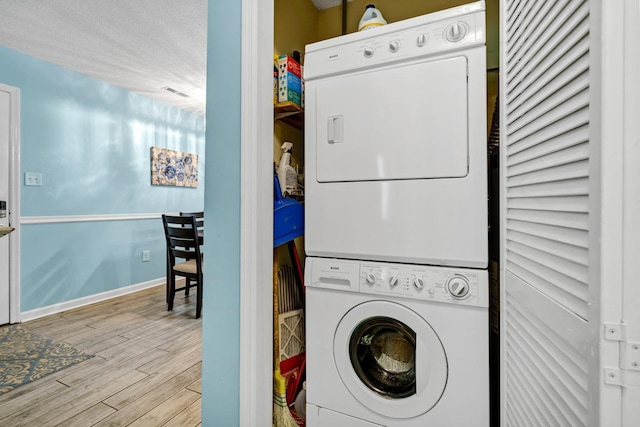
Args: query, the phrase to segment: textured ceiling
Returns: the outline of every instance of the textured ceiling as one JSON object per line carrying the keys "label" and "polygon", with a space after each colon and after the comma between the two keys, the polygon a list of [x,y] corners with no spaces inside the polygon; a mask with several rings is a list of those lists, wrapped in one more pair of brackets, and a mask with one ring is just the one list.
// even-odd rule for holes
{"label": "textured ceiling", "polygon": [[[205,111],[206,81],[207,0],[0,0],[0,44],[10,48],[132,91],[202,115]],[[161,89],[168,86],[188,97]]]}

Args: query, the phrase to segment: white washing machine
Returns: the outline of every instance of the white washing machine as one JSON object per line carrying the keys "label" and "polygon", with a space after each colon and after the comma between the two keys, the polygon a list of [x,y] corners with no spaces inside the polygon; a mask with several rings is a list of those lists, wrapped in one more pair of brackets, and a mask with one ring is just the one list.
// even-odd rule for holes
{"label": "white washing machine", "polygon": [[304,73],[306,92],[305,137],[305,247],[307,254],[313,256],[480,268],[487,268],[487,201],[485,19],[484,1],[463,6],[308,45],[306,49]]}
{"label": "white washing machine", "polygon": [[486,270],[479,270],[316,258],[307,258],[305,271],[306,293],[307,402],[306,419],[308,427],[420,426],[455,427],[484,427],[489,425],[488,319],[488,278]]}

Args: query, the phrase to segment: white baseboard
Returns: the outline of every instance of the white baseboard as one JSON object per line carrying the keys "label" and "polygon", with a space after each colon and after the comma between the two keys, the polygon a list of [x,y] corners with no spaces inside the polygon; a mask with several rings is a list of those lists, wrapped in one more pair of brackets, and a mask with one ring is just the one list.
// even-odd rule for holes
{"label": "white baseboard", "polygon": [[166,280],[165,277],[124,287],[64,302],[20,313],[20,321],[23,322],[54,314],[92,304],[125,295],[153,287],[164,284]]}

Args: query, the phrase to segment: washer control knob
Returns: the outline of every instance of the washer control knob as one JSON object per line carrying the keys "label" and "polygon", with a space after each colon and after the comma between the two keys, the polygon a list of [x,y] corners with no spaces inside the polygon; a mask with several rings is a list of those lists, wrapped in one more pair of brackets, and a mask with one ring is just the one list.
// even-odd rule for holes
{"label": "washer control knob", "polygon": [[368,273],[365,278],[366,282],[370,285],[372,285],[376,283],[376,276],[372,273]]}
{"label": "washer control knob", "polygon": [[394,275],[389,278],[389,284],[391,288],[392,288],[396,287],[399,283],[399,275]]}
{"label": "washer control knob", "polygon": [[422,47],[427,44],[428,39],[427,35],[423,33],[423,34],[418,35],[417,39],[416,40],[416,44],[418,47]]}
{"label": "washer control knob", "polygon": [[363,53],[364,57],[366,58],[370,58],[374,56],[375,51],[373,48],[373,47],[368,46],[364,48]]}
{"label": "washer control knob", "polygon": [[468,282],[466,278],[461,276],[455,276],[448,281],[446,286],[448,291],[451,296],[457,299],[461,299],[465,297],[469,294],[470,287]]}
{"label": "washer control knob", "polygon": [[399,51],[400,47],[400,42],[397,40],[392,40],[389,44],[389,51],[393,53],[395,53]]}
{"label": "washer control knob", "polygon": [[413,281],[414,286],[417,290],[421,290],[424,288],[425,284],[425,283],[424,279],[415,277],[414,282]]}
{"label": "washer control knob", "polygon": [[467,28],[465,24],[461,22],[457,22],[450,25],[445,29],[445,37],[448,41],[453,43],[457,42],[461,40],[466,36],[467,32]]}

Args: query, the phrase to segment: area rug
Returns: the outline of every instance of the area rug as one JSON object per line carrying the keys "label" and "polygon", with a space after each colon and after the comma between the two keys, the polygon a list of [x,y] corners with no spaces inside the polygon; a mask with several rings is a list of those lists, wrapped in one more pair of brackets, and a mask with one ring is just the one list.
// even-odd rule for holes
{"label": "area rug", "polygon": [[3,394],[23,385],[39,379],[93,357],[80,351],[65,343],[42,337],[25,329],[21,325],[0,326],[0,394]]}

